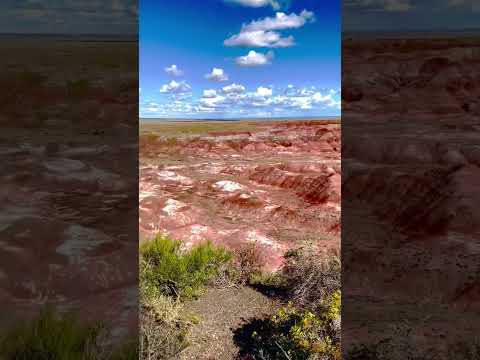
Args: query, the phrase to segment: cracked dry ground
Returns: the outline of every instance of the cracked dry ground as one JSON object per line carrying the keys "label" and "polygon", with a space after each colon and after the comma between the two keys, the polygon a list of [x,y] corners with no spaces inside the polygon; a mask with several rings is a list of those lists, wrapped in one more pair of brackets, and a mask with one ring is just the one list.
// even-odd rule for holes
{"label": "cracked dry ground", "polygon": [[189,335],[189,346],[179,354],[179,360],[223,360],[234,359],[238,356],[239,350],[235,334],[236,330],[242,327],[248,320],[256,318],[263,318],[272,314],[279,304],[267,296],[249,287],[214,288],[210,289],[198,299],[188,304],[188,309],[199,316],[199,323],[193,326]]}
{"label": "cracked dry ground", "polygon": [[[182,241],[187,248],[206,239],[234,250],[253,242],[257,244],[266,271],[276,271],[282,264],[284,251],[301,245],[306,241],[314,241],[321,257],[324,252],[340,250],[340,124],[323,121],[290,121],[281,123],[270,121],[230,125],[222,123],[201,123],[211,132],[194,135],[183,135],[192,125],[188,123],[141,125],[142,135],[140,141],[140,230],[142,241],[147,241],[157,233],[162,232]],[[234,331],[252,319],[270,315],[278,305],[277,301],[249,287],[221,289],[209,288],[203,296],[187,305],[188,310],[198,314],[201,321],[192,328],[189,338],[191,345],[180,354],[180,359],[234,359],[239,350]]]}

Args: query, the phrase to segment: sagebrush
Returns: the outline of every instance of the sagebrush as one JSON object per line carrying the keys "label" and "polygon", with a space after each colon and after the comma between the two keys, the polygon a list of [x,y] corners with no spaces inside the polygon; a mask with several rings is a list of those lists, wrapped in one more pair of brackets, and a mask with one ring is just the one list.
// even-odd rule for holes
{"label": "sagebrush", "polygon": [[214,246],[211,242],[206,242],[193,247],[189,250],[182,251],[181,242],[173,240],[164,236],[158,236],[154,240],[144,243],[140,248],[140,283],[143,292],[148,292],[155,295],[158,294],[180,298],[191,298],[197,296],[204,286],[214,279],[232,260],[232,254],[226,250],[222,248]]}
{"label": "sagebrush", "polygon": [[231,253],[208,242],[195,246],[189,250],[182,249],[182,243],[161,235],[140,246],[140,359],[150,360],[157,359],[177,359],[178,355],[188,344],[188,332],[191,325],[197,321],[196,315],[188,313],[185,308],[184,301],[197,297],[206,285],[226,276],[232,267],[232,257]]}

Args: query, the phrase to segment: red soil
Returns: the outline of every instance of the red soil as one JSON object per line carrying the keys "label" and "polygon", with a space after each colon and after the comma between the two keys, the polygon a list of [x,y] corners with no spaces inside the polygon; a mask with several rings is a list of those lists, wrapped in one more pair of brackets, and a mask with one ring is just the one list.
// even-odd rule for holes
{"label": "red soil", "polygon": [[207,239],[232,249],[238,249],[250,242],[256,242],[264,260],[266,270],[275,270],[282,264],[284,252],[306,240],[316,241],[321,252],[339,248],[340,208],[340,125],[296,121],[281,123],[262,123],[248,131],[232,131],[174,139],[158,138],[141,146],[140,193],[140,234],[146,240],[161,231],[183,241],[187,247]]}
{"label": "red soil", "polygon": [[[343,225],[343,265],[342,280],[344,300],[343,304],[342,340],[347,350],[352,342],[373,341],[386,337],[399,338],[398,334],[388,330],[408,318],[419,349],[448,344],[461,338],[468,341],[478,333],[479,289],[480,217],[477,209],[480,198],[480,164],[479,139],[480,89],[478,85],[480,65],[480,43],[466,45],[461,38],[449,41],[431,40],[389,40],[360,43],[344,42],[343,91],[342,115],[344,120],[342,157]],[[425,320],[425,315],[430,313],[432,320]]]}

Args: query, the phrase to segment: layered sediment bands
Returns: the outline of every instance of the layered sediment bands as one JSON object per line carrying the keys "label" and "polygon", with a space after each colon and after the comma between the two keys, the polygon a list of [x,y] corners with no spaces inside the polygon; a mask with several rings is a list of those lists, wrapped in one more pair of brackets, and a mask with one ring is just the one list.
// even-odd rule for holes
{"label": "layered sediment bands", "polygon": [[270,166],[261,166],[254,169],[252,175],[248,178],[261,184],[265,184],[280,187],[280,188],[294,190],[297,195],[303,198],[312,204],[321,204],[329,201],[339,203],[340,201],[340,175],[331,168],[325,168],[323,171],[316,174],[310,174],[310,176]]}
{"label": "layered sediment bands", "polygon": [[[477,209],[480,200],[479,167],[480,122],[477,112],[480,94],[476,81],[480,67],[480,44],[462,44],[462,40],[452,40],[450,45],[439,40],[387,40],[376,43],[344,43],[344,87],[342,113],[344,123],[342,145],[342,290],[345,295],[343,304],[342,341],[347,351],[356,342],[376,342],[384,338],[402,336],[396,331],[406,318],[418,351],[456,342],[460,336],[468,342],[478,334],[480,299],[479,295],[480,219]],[[438,359],[449,358],[443,353],[439,353]]]}
{"label": "layered sediment bands", "polygon": [[167,137],[147,135],[141,141],[144,145],[141,149],[140,192],[140,232],[145,240],[159,232],[163,232],[183,241],[187,247],[207,239],[234,249],[238,249],[252,242],[256,243],[264,259],[266,270],[274,270],[281,266],[283,252],[306,241],[313,241],[318,245],[319,251],[339,250],[340,208],[340,138],[339,125],[312,121],[289,121],[284,123],[274,122],[253,122],[247,131],[218,131],[202,135]]}
{"label": "layered sediment bands", "polygon": [[[134,324],[135,307],[129,304],[136,301],[134,294],[118,296],[123,292],[127,293],[136,286],[136,278],[134,262],[129,260],[139,246],[131,240],[135,232],[131,217],[136,218],[136,178],[124,176],[119,160],[135,163],[132,155],[124,154],[125,150],[118,148],[115,137],[104,137],[104,145],[92,145],[93,141],[73,139],[71,143],[55,133],[55,129],[50,129],[49,140],[30,138],[23,144],[3,144],[0,149],[0,158],[7,171],[0,178],[1,185],[0,196],[0,284],[3,306],[13,311],[8,317],[27,317],[35,313],[47,302],[59,308],[80,309],[86,318],[105,321],[118,327],[118,335],[124,335],[129,325]],[[100,294],[111,294],[112,298],[108,306],[117,305],[118,312],[101,307],[106,303],[87,300],[89,296],[96,297]],[[0,319],[1,324],[9,319]]]}
{"label": "layered sediment bands", "polygon": [[[480,114],[479,102],[480,89],[477,85],[479,80],[480,58],[478,43],[473,43],[466,47],[462,44],[458,46],[444,44],[435,49],[431,48],[427,40],[422,40],[418,43],[425,42],[423,50],[408,42],[391,48],[388,40],[380,40],[378,45],[386,47],[375,49],[371,48],[370,44],[361,42],[367,47],[360,52],[349,44],[344,47],[344,72],[342,89],[343,110],[353,109],[369,111],[375,108],[384,112],[389,111],[398,115],[406,113],[435,114],[439,115],[470,114]],[[348,69],[356,69],[355,73],[349,73]]]}
{"label": "layered sediment bands", "polygon": [[480,178],[480,169],[476,166],[466,165],[454,169],[444,168],[433,168],[429,169],[412,167],[404,169],[396,169],[394,173],[388,168],[371,169],[365,166],[365,171],[359,171],[346,178],[344,185],[344,196],[367,203],[371,206],[378,218],[387,222],[399,230],[423,235],[444,233],[450,231],[469,233],[477,230],[476,226],[480,226],[480,216],[475,213],[475,204],[479,200],[480,190],[475,184],[468,183],[469,179]]}
{"label": "layered sediment bands", "polygon": [[[129,333],[136,335],[138,328],[138,287],[137,194],[138,82],[136,70],[136,46],[121,41],[112,43],[72,41],[39,37],[31,40],[13,38],[4,42],[5,51],[0,60],[0,84],[4,90],[0,110],[0,161],[2,168],[0,175],[0,301],[2,305],[0,328],[4,329],[35,316],[48,303],[61,312],[68,310],[79,313],[82,320],[100,322],[106,325],[115,341]],[[103,65],[111,61],[117,65],[113,68]]]}

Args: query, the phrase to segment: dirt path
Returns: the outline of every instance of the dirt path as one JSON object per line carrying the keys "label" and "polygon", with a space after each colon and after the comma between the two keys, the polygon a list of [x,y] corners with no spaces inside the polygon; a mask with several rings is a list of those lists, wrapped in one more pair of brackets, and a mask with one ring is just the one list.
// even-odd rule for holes
{"label": "dirt path", "polygon": [[233,331],[250,319],[257,317],[262,317],[271,314],[274,310],[277,304],[273,300],[249,287],[234,288],[209,289],[199,300],[193,301],[188,309],[200,316],[201,320],[198,324],[194,326],[189,337],[191,342],[190,346],[184,350],[179,358],[181,360],[199,359],[210,360],[233,360],[237,354],[238,350],[233,338]]}

